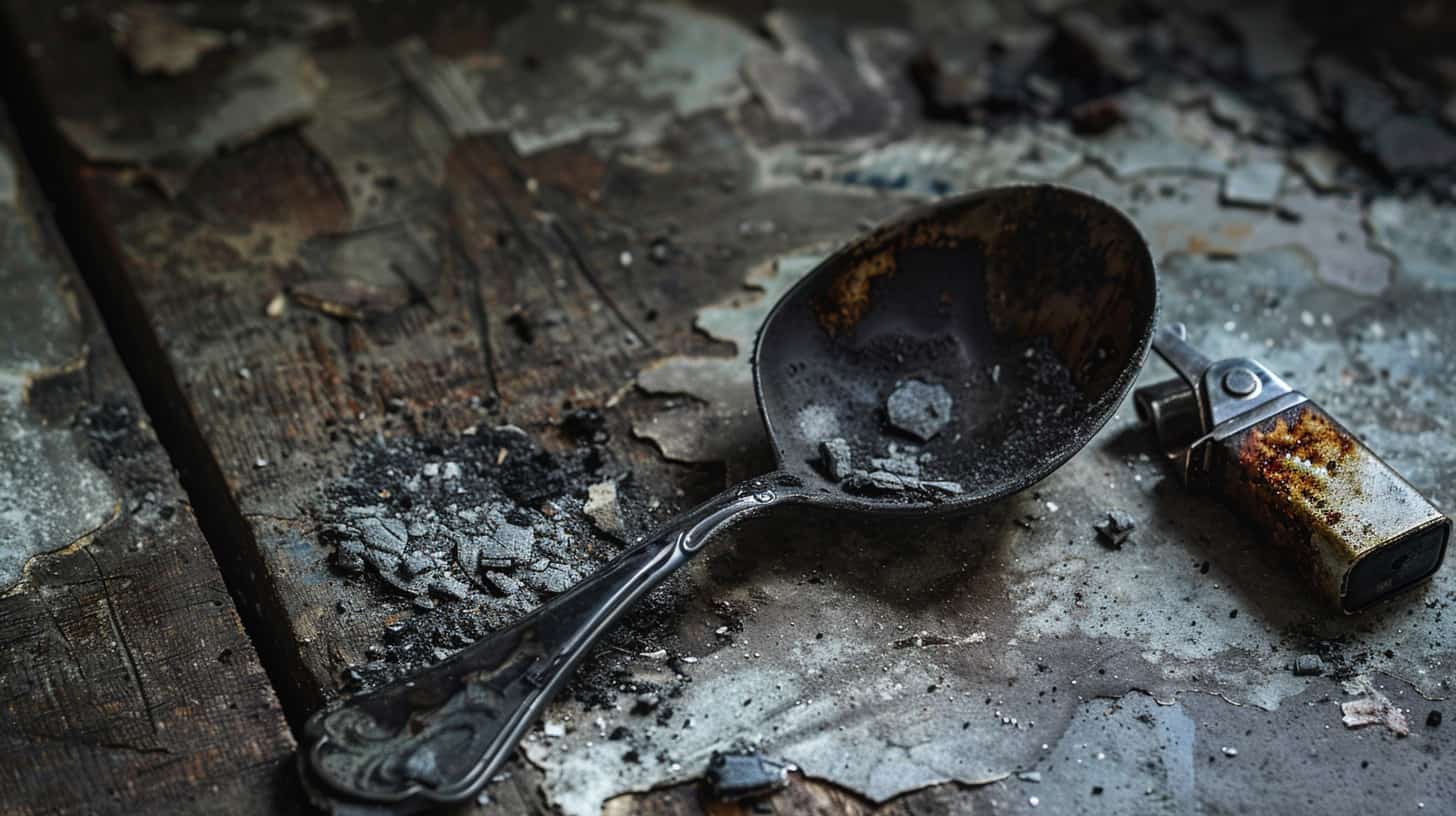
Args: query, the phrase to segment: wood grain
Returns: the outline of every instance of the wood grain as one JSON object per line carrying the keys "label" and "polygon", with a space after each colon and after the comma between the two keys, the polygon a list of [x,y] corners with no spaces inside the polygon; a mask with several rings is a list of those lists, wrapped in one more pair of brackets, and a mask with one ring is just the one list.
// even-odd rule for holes
{"label": "wood grain", "polygon": [[[468,20],[472,33],[420,14],[385,26],[369,4],[357,4],[362,28],[332,32],[312,53],[330,83],[307,126],[278,130],[187,168],[185,173],[91,162],[77,149],[57,149],[57,169],[93,257],[91,285],[114,295],[129,346],[144,360],[147,387],[194,494],[205,498],[209,535],[225,558],[223,570],[250,600],[245,610],[291,719],[305,717],[337,692],[344,669],[363,662],[387,623],[411,613],[409,599],[340,577],[329,565],[316,514],[326,484],[348,471],[355,447],[370,440],[406,436],[438,440],[482,423],[512,422],[557,446],[559,416],[573,405],[619,405],[609,416],[612,454],[630,466],[647,495],[661,496],[660,517],[723,487],[722,467],[671,464],[629,432],[633,421],[661,407],[630,389],[638,369],[653,359],[676,353],[731,354],[692,329],[694,310],[741,289],[747,269],[788,250],[852,235],[860,219],[892,206],[792,190],[750,191],[753,170],[723,138],[730,126],[718,113],[675,124],[656,166],[608,160],[577,144],[522,158],[498,134],[454,137],[390,56],[394,42],[418,32],[447,53],[489,42],[491,19]],[[125,76],[98,25],[105,8],[69,20],[35,0],[10,0],[3,5],[26,54],[25,65],[48,123],[129,121],[207,93],[207,82],[237,58],[223,53],[171,85]],[[510,812],[548,812],[535,770],[517,760],[509,781],[488,792]],[[312,297],[340,279],[368,277],[379,306],[342,311]],[[843,796],[801,785],[795,795],[834,811]],[[654,812],[699,812],[697,801],[664,793]],[[744,242],[741,223],[778,222],[773,233]],[[672,263],[650,261],[650,245],[670,238]]]}
{"label": "wood grain", "polygon": [[[176,812],[258,814],[294,810],[288,763],[294,746],[282,713],[189,506],[94,308],[44,212],[44,203],[21,166],[15,205],[0,204],[0,227],[10,239],[1,262],[12,285],[0,308],[20,309],[37,290],[51,290],[70,304],[70,319],[56,326],[31,315],[6,314],[5,325],[29,324],[30,339],[64,347],[73,333],[77,356],[64,366],[29,372],[23,401],[6,423],[17,434],[45,435],[58,451],[74,443],[85,455],[79,464],[59,459],[36,465],[99,474],[114,495],[99,526],[72,540],[42,541],[17,585],[0,589],[0,811],[19,814]],[[8,124],[0,115],[0,158],[21,165]],[[62,507],[18,508],[7,495],[7,514],[60,512]],[[23,447],[25,441],[10,436],[5,444]],[[36,478],[34,471],[9,477]]]}

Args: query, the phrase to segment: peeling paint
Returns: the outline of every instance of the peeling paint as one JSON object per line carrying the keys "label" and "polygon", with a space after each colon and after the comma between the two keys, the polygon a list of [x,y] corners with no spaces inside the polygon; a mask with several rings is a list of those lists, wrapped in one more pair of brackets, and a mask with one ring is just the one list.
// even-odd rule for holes
{"label": "peeling paint", "polygon": [[59,124],[68,139],[91,161],[149,165],[163,162],[180,165],[184,170],[223,149],[239,146],[277,129],[309,118],[327,82],[303,45],[281,44],[262,50],[240,62],[214,83],[205,96],[151,112],[146,136],[109,132],[103,124],[92,120],[62,119]]}
{"label": "peeling paint", "polygon": [[1456,230],[1456,208],[1437,205],[1425,200],[1403,200],[1385,197],[1375,200],[1369,207],[1369,221],[1374,241],[1399,259],[1401,273],[1410,277],[1423,288],[1445,291],[1456,289],[1456,244],[1449,239]]}
{"label": "peeling paint", "polygon": [[[759,326],[779,297],[818,264],[822,255],[789,255],[754,268],[745,279],[746,291],[698,311],[694,326],[713,338],[735,345],[734,357],[677,356],[658,360],[637,374],[637,386],[647,393],[690,396],[706,403],[710,414],[706,420],[696,412],[672,408],[633,425],[634,435],[653,441],[668,459],[687,462],[710,462],[742,459],[745,452],[760,444],[764,434],[755,404],[750,358]],[[712,424],[712,432],[704,432],[704,423]]]}
{"label": "peeling paint", "polygon": [[914,198],[935,197],[969,191],[994,184],[1019,181],[1057,181],[1083,163],[1083,156],[1074,138],[1064,127],[1053,125],[1015,126],[995,131],[974,128],[918,134],[863,150],[806,149],[800,145],[790,144],[771,149],[758,156],[762,188],[822,183],[875,192],[889,192]]}
{"label": "peeling paint", "polygon": [[112,16],[113,40],[131,63],[135,71],[140,75],[159,74],[174,76],[191,71],[203,56],[224,46],[228,39],[220,32],[191,26],[176,17],[169,7],[153,3],[143,2],[128,5]]}
{"label": "peeling paint", "polygon": [[58,282],[63,278],[56,260],[35,244],[36,226],[14,211],[0,210],[0,290],[6,293],[0,312],[0,593],[9,590],[21,579],[26,563],[35,555],[64,548],[104,524],[114,513],[119,499],[109,479],[89,460],[68,424],[48,424],[28,406],[27,391],[37,379],[79,369],[85,365],[85,347],[78,319]]}
{"label": "peeling paint", "polygon": [[1098,171],[1085,168],[1064,179],[1066,184],[1097,194],[1122,207],[1136,222],[1158,258],[1174,253],[1230,256],[1291,247],[1312,257],[1316,274],[1324,281],[1359,295],[1377,295],[1386,289],[1395,277],[1390,257],[1371,244],[1366,235],[1364,208],[1356,195],[1316,195],[1291,178],[1280,200],[1280,213],[1219,206],[1220,182],[1212,178],[1173,178],[1150,176],[1131,182],[1113,180]]}
{"label": "peeling paint", "polygon": [[1083,140],[1087,155],[1118,178],[1127,178],[1156,172],[1219,177],[1227,171],[1230,159],[1248,147],[1237,143],[1212,121],[1206,112],[1198,108],[1180,108],[1163,101],[1135,91],[1123,94],[1116,101],[1126,120],[1103,135]]}
{"label": "peeling paint", "polygon": [[[676,4],[648,3],[629,7],[540,5],[505,25],[499,33],[500,59],[453,62],[433,56],[419,41],[406,41],[395,50],[402,69],[455,136],[507,131],[518,154],[529,155],[593,136],[612,136],[632,144],[651,144],[672,115],[682,117],[737,104],[748,97],[739,69],[746,56],[768,52],[768,47],[750,32],[728,19]],[[509,82],[500,79],[503,66],[519,65],[524,59],[541,63],[527,75],[514,74]],[[552,54],[539,54],[537,43],[555,43]]]}

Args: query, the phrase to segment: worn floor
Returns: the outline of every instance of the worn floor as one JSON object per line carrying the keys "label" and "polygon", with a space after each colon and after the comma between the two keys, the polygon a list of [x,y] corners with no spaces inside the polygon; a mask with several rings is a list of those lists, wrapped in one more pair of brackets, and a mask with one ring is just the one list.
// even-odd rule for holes
{"label": "worn floor", "polygon": [[[1309,3],[900,2],[887,4],[544,3],[485,9],[450,2],[408,13],[388,6],[48,4],[9,0],[3,7],[16,48],[7,94],[31,116],[25,143],[188,491],[288,715],[295,725],[331,696],[369,687],[440,658],[563,589],[668,515],[771,465],[747,366],[755,331],[773,300],[832,248],[914,203],[1002,182],[1050,182],[1092,191],[1126,210],[1148,239],[1159,265],[1162,320],[1183,322],[1206,354],[1257,356],[1325,407],[1444,510],[1456,499],[1450,404],[1456,396],[1456,62],[1443,52],[1456,18],[1437,4],[1406,1],[1332,15]],[[736,808],[913,813],[1453,812],[1451,696],[1456,669],[1456,580],[1448,567],[1424,588],[1356,617],[1332,614],[1287,561],[1223,504],[1185,491],[1128,404],[1082,453],[1035,488],[958,521],[910,524],[785,513],[725,534],[596,653],[474,812],[737,812]],[[698,783],[714,750],[751,747],[801,768],[788,792],[735,806],[710,801]],[[1115,510],[1137,523],[1121,549],[1105,547],[1093,528]],[[12,572],[32,554],[5,543],[0,568]],[[1153,361],[1141,381],[1169,376]]]}

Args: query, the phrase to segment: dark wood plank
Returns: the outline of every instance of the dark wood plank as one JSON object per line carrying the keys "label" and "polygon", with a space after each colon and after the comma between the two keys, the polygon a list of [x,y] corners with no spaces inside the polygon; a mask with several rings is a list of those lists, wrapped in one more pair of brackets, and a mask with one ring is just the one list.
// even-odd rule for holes
{"label": "dark wood plank", "polygon": [[[516,423],[557,451],[570,445],[557,426],[571,405],[608,406],[609,450],[653,501],[634,523],[639,528],[723,487],[723,466],[668,463],[630,428],[663,406],[631,390],[636,374],[650,361],[673,354],[731,355],[731,350],[693,330],[694,310],[743,289],[743,272],[782,253],[851,236],[861,221],[896,210],[898,203],[784,188],[759,191],[725,114],[709,112],[674,123],[661,144],[630,161],[603,157],[579,142],[522,157],[503,134],[462,134],[435,103],[430,66],[414,64],[402,41],[418,32],[436,54],[488,56],[495,19],[488,15],[398,15],[356,3],[357,21],[306,32],[248,21],[230,23],[257,36],[201,57],[196,69],[176,77],[138,77],[120,61],[108,27],[120,3],[100,3],[68,15],[35,0],[9,0],[3,5],[46,119],[75,218],[93,253],[95,285],[113,293],[132,345],[155,364],[144,381],[201,504],[228,577],[250,597],[247,613],[291,719],[303,718],[340,690],[351,667],[367,663],[387,624],[412,617],[411,601],[372,581],[345,580],[330,564],[326,487],[352,470],[361,448],[382,439],[438,444],[479,426]],[[308,50],[303,62],[328,78],[322,90],[302,80],[292,92],[318,95],[305,125],[264,129],[199,152],[164,153],[146,134],[159,124],[196,132],[195,109],[214,110],[228,79],[280,43]],[[547,812],[532,767],[516,761],[510,783],[492,785],[488,794],[510,812]],[[796,794],[833,812],[849,795],[800,785]],[[696,812],[697,800],[663,792],[658,812]],[[201,4],[200,19],[227,19],[226,4]],[[670,263],[650,259],[653,243],[670,241]],[[97,133],[137,139],[121,150]],[[767,466],[746,455],[737,468]]]}
{"label": "dark wood plank", "polygon": [[[259,613],[281,655],[285,702],[306,712],[319,704],[409,602],[340,582],[316,533],[321,484],[346,472],[358,444],[379,437],[455,435],[478,424],[517,423],[559,444],[555,424],[567,404],[601,404],[625,393],[644,362],[671,351],[713,349],[690,329],[693,307],[742,285],[712,262],[722,244],[695,246],[669,271],[631,270],[618,261],[629,244],[640,252],[681,198],[659,195],[683,182],[605,165],[583,147],[569,146],[523,159],[495,136],[452,139],[384,47],[330,44],[315,59],[330,70],[329,87],[308,126],[268,135],[183,170],[96,162],[69,150],[76,192],[98,240],[100,275],[135,304],[143,344],[154,343],[170,368],[158,380],[179,411],[174,421],[207,452],[190,470],[215,471],[218,512],[237,530],[237,559],[256,576]],[[54,122],[98,121],[113,109],[154,110],[207,94],[204,80],[184,77],[166,98],[151,81],[121,76],[111,42],[80,21],[17,1],[9,15],[22,41],[36,44],[30,64]],[[722,484],[711,471],[662,463],[649,445],[631,440],[627,414],[612,417],[616,450],[646,469],[637,476],[670,492],[686,485],[697,496]],[[358,319],[340,316],[328,285],[371,275],[385,306]],[[604,206],[601,192],[614,183],[633,193]],[[178,172],[186,179],[175,199],[157,188],[173,189]],[[707,185],[722,168],[708,167],[696,180]],[[198,70],[215,76],[228,68],[206,64]],[[721,219],[752,205],[742,198]],[[67,47],[86,59],[56,56]],[[636,208],[654,200],[648,219]]]}
{"label": "dark wood plank", "polygon": [[281,711],[193,514],[95,310],[45,214],[47,205],[27,176],[6,120],[0,121],[0,332],[0,521],[0,811],[19,814],[176,812],[258,814],[290,809],[288,762],[294,745]]}

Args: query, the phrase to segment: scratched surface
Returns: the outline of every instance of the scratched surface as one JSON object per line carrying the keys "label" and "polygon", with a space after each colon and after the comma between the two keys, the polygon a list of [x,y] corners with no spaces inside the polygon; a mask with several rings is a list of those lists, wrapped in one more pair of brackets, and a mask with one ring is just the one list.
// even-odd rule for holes
{"label": "scratched surface", "polygon": [[46,209],[16,153],[7,119],[0,119],[0,343],[0,769],[0,810],[15,814],[176,812],[256,814],[290,807],[278,777],[293,747],[281,709],[240,623],[207,544],[84,289],[45,214]]}
{"label": "scratched surface", "polygon": [[[303,716],[346,684],[393,621],[430,621],[451,611],[331,567],[329,487],[358,472],[360,447],[406,440],[422,449],[454,450],[475,426],[513,422],[551,448],[569,447],[559,422],[571,406],[603,409],[611,458],[632,474],[627,535],[770,462],[753,410],[747,350],[766,305],[813,258],[913,203],[1002,181],[1052,181],[1098,193],[1132,215],[1160,261],[1163,318],[1188,323],[1192,341],[1211,356],[1255,355],[1308,393],[1445,510],[1455,499],[1456,449],[1450,441],[1456,208],[1449,205],[1448,66],[1349,65],[1332,45],[1297,47],[1312,24],[1269,5],[1118,16],[1114,4],[894,3],[818,17],[809,11],[659,4],[547,4],[484,10],[453,2],[410,14],[365,3],[288,14],[264,3],[249,17],[201,3],[179,19],[193,29],[243,31],[175,77],[134,77],[119,60],[106,3],[64,11],[10,0],[8,16],[68,155],[61,160],[109,263],[98,272],[133,293],[135,326],[155,339],[171,377],[160,393],[187,410],[171,429],[189,441],[252,580],[253,615],[271,640],[284,706]],[[655,628],[592,659],[597,691],[556,704],[488,796],[502,812],[700,812],[696,785],[712,751],[746,741],[802,767],[805,778],[768,803],[784,812],[1147,812],[1456,809],[1451,725],[1427,725],[1431,711],[1450,711],[1456,584],[1448,568],[1424,589],[1359,617],[1337,617],[1228,509],[1182,491],[1127,405],[1087,449],[1033,490],[955,522],[888,527],[837,518],[777,518],[747,525],[711,546],[653,609]],[[1421,44],[1452,26],[1439,14],[1413,36],[1393,11],[1360,25]],[[1139,525],[1120,551],[1101,546],[1091,525],[1116,508]],[[1381,711],[1381,724],[1347,728],[1342,702]],[[1318,653],[1323,675],[1294,675],[1293,662]],[[633,697],[647,683],[665,695],[649,712]],[[966,63],[995,40],[996,61]]]}

